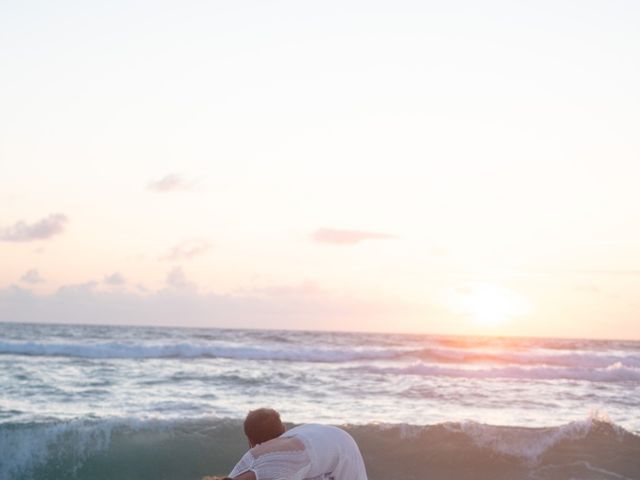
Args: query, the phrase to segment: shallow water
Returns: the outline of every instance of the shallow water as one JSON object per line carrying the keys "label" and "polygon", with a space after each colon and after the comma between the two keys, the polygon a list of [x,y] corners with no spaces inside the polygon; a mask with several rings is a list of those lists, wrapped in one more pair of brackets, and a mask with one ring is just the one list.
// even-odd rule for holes
{"label": "shallow water", "polygon": [[249,409],[267,405],[279,409],[289,422],[323,422],[348,426],[361,447],[371,479],[468,478],[489,479],[640,478],[640,343],[625,341],[487,338],[371,334],[128,327],[69,326],[0,324],[0,479],[52,478],[160,478],[195,479],[205,474],[226,473],[246,448],[239,421]]}

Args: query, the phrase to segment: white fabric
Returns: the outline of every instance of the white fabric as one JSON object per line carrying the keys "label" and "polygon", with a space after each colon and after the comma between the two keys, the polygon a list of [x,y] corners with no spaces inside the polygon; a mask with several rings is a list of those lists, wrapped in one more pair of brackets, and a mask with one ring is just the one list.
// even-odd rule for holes
{"label": "white fabric", "polygon": [[308,424],[293,428],[277,438],[254,447],[245,454],[229,475],[233,478],[247,471],[253,471],[258,480],[367,480],[365,466],[356,443],[348,433],[336,427],[312,424]]}
{"label": "white fabric", "polygon": [[279,480],[283,479],[302,480],[311,463],[304,444],[299,439],[279,437],[273,440],[266,442],[251,449],[244,455],[228,476],[233,478],[247,471],[253,471],[256,476],[257,480]]}

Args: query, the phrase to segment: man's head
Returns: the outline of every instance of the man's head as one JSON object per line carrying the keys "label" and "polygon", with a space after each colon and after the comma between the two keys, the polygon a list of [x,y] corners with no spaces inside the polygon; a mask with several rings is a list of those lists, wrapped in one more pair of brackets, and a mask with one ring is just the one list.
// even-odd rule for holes
{"label": "man's head", "polygon": [[248,439],[251,448],[257,445],[278,437],[285,432],[285,428],[281,421],[279,413],[273,409],[267,408],[261,408],[249,412],[244,422],[244,432]]}

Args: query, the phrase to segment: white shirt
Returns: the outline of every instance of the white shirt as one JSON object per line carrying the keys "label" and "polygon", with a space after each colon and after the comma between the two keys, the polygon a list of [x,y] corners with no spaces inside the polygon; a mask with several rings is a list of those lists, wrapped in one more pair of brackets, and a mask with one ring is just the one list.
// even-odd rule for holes
{"label": "white shirt", "polygon": [[367,480],[365,466],[356,443],[348,433],[336,427],[316,424],[308,424],[293,428],[277,438],[254,447],[244,455],[228,476],[233,478],[247,471],[253,471],[257,480]]}

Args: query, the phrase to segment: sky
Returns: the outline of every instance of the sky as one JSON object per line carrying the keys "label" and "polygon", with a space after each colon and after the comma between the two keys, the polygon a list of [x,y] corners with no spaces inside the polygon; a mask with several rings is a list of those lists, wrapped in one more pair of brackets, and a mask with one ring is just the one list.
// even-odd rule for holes
{"label": "sky", "polygon": [[371,1],[110,1],[0,1],[0,321],[131,324],[640,339],[640,61],[640,3],[633,1]]}

